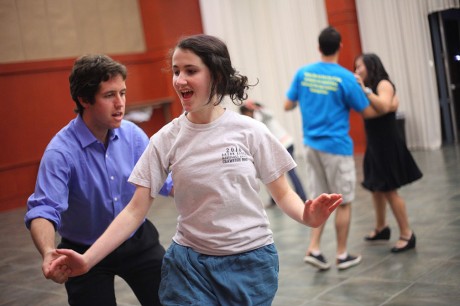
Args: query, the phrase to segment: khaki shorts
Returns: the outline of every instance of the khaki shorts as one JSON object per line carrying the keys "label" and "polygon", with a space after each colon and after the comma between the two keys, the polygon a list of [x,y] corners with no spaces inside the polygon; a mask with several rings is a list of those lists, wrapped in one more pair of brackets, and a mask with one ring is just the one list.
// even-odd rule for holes
{"label": "khaki shorts", "polygon": [[313,199],[323,193],[335,193],[342,194],[343,198],[343,204],[351,203],[355,197],[356,173],[354,160],[353,156],[333,154],[318,151],[307,146],[305,147],[306,157],[307,181],[306,187],[310,199]]}

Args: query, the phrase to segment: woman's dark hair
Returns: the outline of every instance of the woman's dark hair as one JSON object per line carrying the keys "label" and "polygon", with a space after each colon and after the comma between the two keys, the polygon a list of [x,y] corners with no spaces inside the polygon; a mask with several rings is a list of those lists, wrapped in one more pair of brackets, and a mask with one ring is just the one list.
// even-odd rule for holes
{"label": "woman's dark hair", "polygon": [[326,56],[332,55],[334,54],[339,50],[341,41],[341,36],[339,32],[333,27],[330,26],[321,31],[321,32],[318,38],[319,47],[322,54]]}
{"label": "woman's dark hair", "polygon": [[247,91],[251,85],[248,84],[248,78],[237,71],[233,68],[228,50],[226,44],[218,38],[213,36],[201,34],[191,36],[186,37],[179,41],[175,48],[172,50],[171,55],[177,49],[190,50],[200,58],[210,71],[212,83],[208,103],[210,103],[213,96],[217,96],[216,106],[220,103],[227,94],[235,105],[241,105],[243,100],[247,99]]}
{"label": "woman's dark hair", "polygon": [[84,109],[79,100],[77,99],[80,97],[86,102],[93,104],[95,95],[99,88],[101,82],[104,82],[118,75],[122,76],[123,80],[126,80],[127,74],[127,70],[125,66],[117,62],[105,55],[86,55],[78,58],[75,62],[69,77],[70,91],[72,98],[76,104],[75,112],[78,113],[83,114]]}
{"label": "woman's dark hair", "polygon": [[372,53],[365,53],[355,58],[355,64],[357,59],[361,58],[366,68],[367,72],[367,76],[364,82],[365,86],[369,87],[375,92],[380,81],[385,80],[389,81],[393,86],[395,88],[394,84],[391,81],[388,74],[385,69],[380,59],[376,54]]}

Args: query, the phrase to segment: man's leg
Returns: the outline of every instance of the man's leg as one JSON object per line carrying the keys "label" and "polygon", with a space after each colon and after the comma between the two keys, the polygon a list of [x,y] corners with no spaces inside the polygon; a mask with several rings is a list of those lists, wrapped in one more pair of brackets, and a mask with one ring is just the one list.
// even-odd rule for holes
{"label": "man's leg", "polygon": [[343,198],[343,203],[336,210],[335,226],[336,230],[337,246],[337,258],[336,263],[339,270],[347,269],[361,263],[361,255],[352,255],[347,252],[347,245],[348,237],[351,224],[351,204],[355,197],[356,173],[355,164],[353,156],[328,154],[323,154],[324,163],[328,165],[326,172],[333,192],[342,194]]}
{"label": "man's leg", "polygon": [[161,266],[165,251],[163,247],[159,242],[159,236],[157,231],[153,224],[147,219],[141,228],[137,231],[133,237],[126,241],[120,250],[120,258],[123,263],[120,263],[119,276],[123,278],[133,290],[141,305],[161,305],[158,294],[161,278]]}
{"label": "man's leg", "polygon": [[[100,305],[117,306],[114,289],[114,280],[115,272],[103,266],[103,262],[98,264],[85,274],[80,276],[70,278],[65,284],[68,297],[68,304],[74,306],[96,306]],[[82,254],[90,247],[74,243],[64,238],[63,238],[58,248],[72,249],[78,253]]]}
{"label": "man's leg", "polygon": [[337,259],[336,263],[339,270],[344,270],[359,264],[362,259],[360,255],[354,255],[348,254],[347,249],[347,243],[351,220],[351,203],[346,203],[339,206],[336,211],[336,217],[335,221],[337,241]]}
{"label": "man's leg", "polygon": [[[306,146],[305,150],[306,154],[307,186],[307,191],[310,197],[314,198],[323,193],[329,193],[326,175],[323,167],[323,163],[321,159],[321,153]],[[321,253],[320,245],[322,233],[325,226],[325,222],[323,225],[317,228],[311,228],[310,239],[309,245],[305,256],[304,261],[320,269],[325,270],[330,268],[330,265]]]}
{"label": "man's leg", "polygon": [[[296,171],[295,167],[289,171],[288,170],[288,174],[296,192],[303,201],[306,201],[307,199],[302,183],[296,172]],[[287,150],[294,159],[294,145],[291,145],[291,146],[287,148]]]}
{"label": "man's leg", "polygon": [[346,252],[347,250],[347,242],[349,231],[351,219],[351,207],[350,203],[344,203],[339,206],[336,210],[335,223],[336,234],[337,240],[337,256]]}
{"label": "man's leg", "polygon": [[320,252],[320,243],[321,237],[325,224],[323,224],[323,225],[317,228],[311,228],[310,239],[310,241],[307,252]]}
{"label": "man's leg", "polygon": [[99,270],[98,268],[94,268],[87,273],[81,276],[70,278],[65,284],[68,296],[69,305],[76,306],[98,306],[102,305],[113,306],[117,306],[114,289],[114,274],[110,272]]}

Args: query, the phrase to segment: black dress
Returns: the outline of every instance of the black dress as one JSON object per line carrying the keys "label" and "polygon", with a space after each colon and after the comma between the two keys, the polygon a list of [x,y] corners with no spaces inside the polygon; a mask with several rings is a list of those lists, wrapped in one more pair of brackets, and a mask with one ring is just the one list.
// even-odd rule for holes
{"label": "black dress", "polygon": [[407,147],[403,137],[398,129],[395,112],[391,112],[380,117],[364,120],[366,134],[367,146],[365,153],[363,163],[364,179],[362,186],[371,191],[389,191],[397,189],[404,185],[411,183],[421,178],[422,174]]}

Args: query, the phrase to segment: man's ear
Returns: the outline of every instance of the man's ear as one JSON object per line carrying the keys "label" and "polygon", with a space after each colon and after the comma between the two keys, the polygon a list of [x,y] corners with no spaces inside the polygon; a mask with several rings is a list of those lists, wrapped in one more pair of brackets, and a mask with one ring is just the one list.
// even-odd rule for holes
{"label": "man's ear", "polygon": [[86,99],[82,97],[78,97],[78,100],[79,102],[83,107],[84,108],[86,109],[89,105],[90,104]]}

